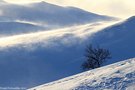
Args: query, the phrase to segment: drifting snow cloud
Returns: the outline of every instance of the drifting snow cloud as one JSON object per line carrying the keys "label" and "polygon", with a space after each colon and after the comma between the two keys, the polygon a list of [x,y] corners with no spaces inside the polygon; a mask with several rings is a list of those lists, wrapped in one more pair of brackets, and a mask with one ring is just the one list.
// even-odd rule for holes
{"label": "drifting snow cloud", "polygon": [[84,41],[89,36],[102,29],[103,28],[108,26],[114,24],[114,22],[112,23],[113,22],[108,23],[107,21],[107,24],[105,23],[98,24],[94,25],[95,24],[90,24],[79,26],[74,26],[69,28],[57,29],[49,31],[43,31],[27,34],[17,35],[6,37],[0,38],[0,47],[2,48],[6,47],[10,47],[14,46],[21,45],[25,47],[25,46],[29,46],[29,44],[41,43],[40,44],[41,46],[45,46],[45,47],[58,45],[62,44],[66,46],[68,46],[79,43],[80,41],[80,43]]}

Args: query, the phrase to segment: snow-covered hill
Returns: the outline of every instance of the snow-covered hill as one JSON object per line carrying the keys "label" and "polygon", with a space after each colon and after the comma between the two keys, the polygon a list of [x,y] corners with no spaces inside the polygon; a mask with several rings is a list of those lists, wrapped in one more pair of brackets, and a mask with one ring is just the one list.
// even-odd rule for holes
{"label": "snow-covered hill", "polygon": [[32,22],[39,24],[46,25],[48,25],[52,27],[61,27],[75,25],[81,24],[85,24],[93,22],[102,21],[110,21],[116,19],[111,17],[99,15],[89,12],[82,10],[78,8],[72,7],[64,7],[55,5],[45,2],[38,2],[40,3],[35,3],[24,5],[7,4],[0,4],[0,10],[1,12],[0,19],[4,17],[9,21],[10,20],[20,20]]}
{"label": "snow-covered hill", "polygon": [[[108,27],[98,32],[92,36],[93,39],[90,41],[93,43],[97,45],[97,44],[101,45],[101,46],[109,49],[112,54],[113,60],[107,62],[110,64],[120,60],[122,60],[135,57],[135,44],[134,40],[135,36],[135,16],[134,16],[132,17],[131,17],[121,22],[114,25]],[[89,37],[91,38],[91,36]]]}
{"label": "snow-covered hill", "polygon": [[31,90],[134,90],[135,88],[135,58],[131,59],[120,62],[107,66],[92,70],[79,74],[56,81],[39,86],[38,86],[34,88],[28,89]]}

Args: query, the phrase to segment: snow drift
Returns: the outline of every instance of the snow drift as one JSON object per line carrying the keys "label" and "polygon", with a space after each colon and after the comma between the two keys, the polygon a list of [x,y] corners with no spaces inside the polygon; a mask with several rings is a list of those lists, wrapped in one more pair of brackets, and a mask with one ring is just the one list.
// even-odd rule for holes
{"label": "snow drift", "polygon": [[134,90],[135,88],[135,58],[131,59],[120,62],[107,66],[92,70],[79,74],[69,77],[56,81],[39,86],[38,86],[34,88],[28,89],[31,90]]}

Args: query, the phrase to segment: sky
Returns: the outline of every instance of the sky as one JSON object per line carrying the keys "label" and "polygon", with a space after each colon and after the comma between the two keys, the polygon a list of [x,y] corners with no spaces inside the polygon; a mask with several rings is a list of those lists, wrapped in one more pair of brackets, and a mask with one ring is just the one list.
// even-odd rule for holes
{"label": "sky", "polygon": [[135,15],[135,0],[4,0],[11,3],[22,4],[30,3],[35,2],[45,1],[47,2],[56,4],[64,6],[73,6],[78,7],[91,12],[103,15],[106,15],[113,16],[121,18],[125,18]]}

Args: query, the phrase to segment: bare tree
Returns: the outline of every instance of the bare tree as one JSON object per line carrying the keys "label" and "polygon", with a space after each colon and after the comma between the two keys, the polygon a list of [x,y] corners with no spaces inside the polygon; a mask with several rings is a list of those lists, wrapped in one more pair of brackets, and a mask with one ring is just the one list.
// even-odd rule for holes
{"label": "bare tree", "polygon": [[102,48],[98,47],[94,48],[92,45],[88,45],[90,46],[87,46],[86,51],[85,58],[86,56],[86,61],[82,64],[82,68],[85,70],[93,69],[95,68],[102,67],[100,66],[104,63],[102,62],[105,62],[106,59],[110,59],[111,58],[111,54],[110,54],[109,50]]}

